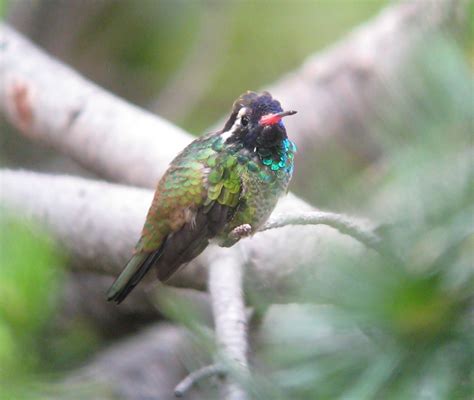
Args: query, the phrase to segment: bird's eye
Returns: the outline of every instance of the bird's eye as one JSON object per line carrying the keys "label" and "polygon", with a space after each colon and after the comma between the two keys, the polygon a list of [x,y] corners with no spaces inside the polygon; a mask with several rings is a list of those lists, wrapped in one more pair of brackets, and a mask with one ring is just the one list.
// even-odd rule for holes
{"label": "bird's eye", "polygon": [[241,125],[245,127],[246,126],[247,126],[249,122],[249,118],[247,116],[243,116],[241,119]]}

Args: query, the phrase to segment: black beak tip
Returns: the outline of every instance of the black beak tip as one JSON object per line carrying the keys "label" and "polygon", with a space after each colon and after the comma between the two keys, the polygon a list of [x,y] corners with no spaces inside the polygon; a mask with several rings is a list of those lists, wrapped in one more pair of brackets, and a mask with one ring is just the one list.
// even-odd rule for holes
{"label": "black beak tip", "polygon": [[293,110],[287,110],[289,111],[284,111],[282,114],[282,116],[289,116],[293,115],[297,113],[297,111]]}

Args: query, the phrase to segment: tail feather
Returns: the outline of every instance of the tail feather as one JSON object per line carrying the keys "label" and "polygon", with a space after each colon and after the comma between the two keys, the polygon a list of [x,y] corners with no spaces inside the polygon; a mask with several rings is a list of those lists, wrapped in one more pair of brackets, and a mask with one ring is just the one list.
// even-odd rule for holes
{"label": "tail feather", "polygon": [[120,304],[134,288],[154,264],[160,255],[161,251],[157,250],[150,253],[137,253],[130,259],[122,272],[113,284],[107,293],[107,301],[114,301],[118,304]]}
{"label": "tail feather", "polygon": [[217,235],[231,218],[235,210],[227,206],[215,203],[210,210],[197,212],[193,220],[184,224],[180,230],[167,236],[157,250],[146,253],[138,252],[132,257],[107,293],[107,299],[118,304],[122,302],[149,270],[153,266],[156,266],[158,280],[165,281],[183,265],[195,258],[208,246],[209,239]]}

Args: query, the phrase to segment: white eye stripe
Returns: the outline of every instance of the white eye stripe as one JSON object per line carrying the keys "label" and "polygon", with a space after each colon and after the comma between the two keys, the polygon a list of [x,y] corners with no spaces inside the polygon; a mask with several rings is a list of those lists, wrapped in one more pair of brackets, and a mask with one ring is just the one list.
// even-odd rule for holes
{"label": "white eye stripe", "polygon": [[249,109],[246,107],[244,107],[239,110],[234,123],[230,130],[226,131],[221,134],[223,142],[224,141],[226,141],[237,129],[241,127],[241,121],[243,116],[247,114]]}
{"label": "white eye stripe", "polygon": [[240,109],[238,113],[235,121],[233,126],[231,130],[234,131],[236,128],[241,126],[242,119],[246,114],[247,116],[249,109],[246,107],[244,107]]}
{"label": "white eye stripe", "polygon": [[247,107],[244,107],[240,109],[237,115],[237,119],[241,119],[246,113],[247,115],[248,109]]}

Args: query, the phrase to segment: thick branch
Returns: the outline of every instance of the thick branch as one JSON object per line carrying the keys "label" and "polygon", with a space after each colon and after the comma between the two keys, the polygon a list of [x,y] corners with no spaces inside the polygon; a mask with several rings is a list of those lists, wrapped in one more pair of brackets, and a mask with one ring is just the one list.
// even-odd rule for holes
{"label": "thick branch", "polygon": [[[35,173],[9,170],[0,172],[0,203],[27,216],[34,217],[44,223],[70,256],[73,267],[80,270],[96,271],[102,274],[115,275],[122,269],[139,235],[152,195],[151,191],[126,187],[108,183],[64,176],[52,176]],[[298,227],[289,226],[259,233],[250,239],[242,239],[240,244],[250,262],[246,271],[246,280],[261,290],[268,289],[269,293],[277,293],[286,286],[286,278],[291,276],[303,265],[313,265],[315,270],[326,266],[331,245],[338,244],[357,254],[364,249],[359,243],[326,225]],[[232,251],[210,247],[206,252],[184,268],[168,282],[172,285],[200,289],[206,288],[207,263],[219,258],[222,251]],[[308,205],[290,195],[280,201],[276,211],[277,215],[285,215],[297,209],[303,212],[312,210]]]}
{"label": "thick branch", "polygon": [[37,141],[42,142],[71,157],[90,170],[108,179],[143,186],[153,187],[169,162],[191,139],[189,135],[170,123],[136,107],[105,91],[82,77],[68,67],[51,58],[9,27],[0,23],[0,111],[24,134]]}

